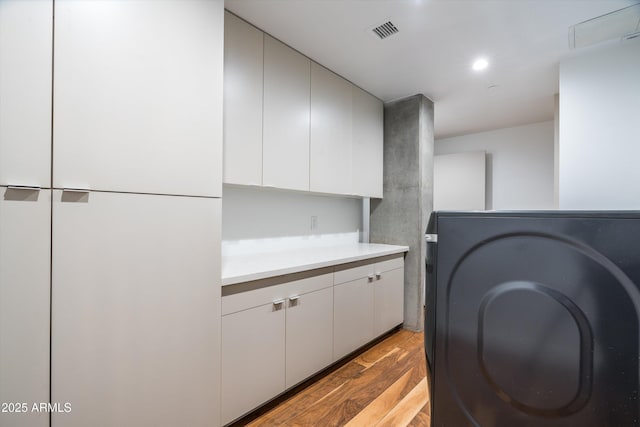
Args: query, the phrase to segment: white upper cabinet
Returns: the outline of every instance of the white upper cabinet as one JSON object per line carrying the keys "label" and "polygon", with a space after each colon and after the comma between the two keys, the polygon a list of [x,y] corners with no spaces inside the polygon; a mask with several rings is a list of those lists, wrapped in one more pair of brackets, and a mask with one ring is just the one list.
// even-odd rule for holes
{"label": "white upper cabinet", "polygon": [[264,45],[264,122],[263,145],[263,185],[288,189],[309,190],[309,125],[310,103],[310,60],[294,50],[265,34]]}
{"label": "white upper cabinet", "polygon": [[132,0],[122,1],[89,1],[57,0],[55,4],[54,99],[54,187],[184,195],[221,196],[223,59],[224,14],[221,0],[161,1]]}
{"label": "white upper cabinet", "polygon": [[1,0],[0,6],[0,185],[15,185],[45,187],[50,187],[51,148],[51,109],[53,0]]}
{"label": "white upper cabinet", "polygon": [[354,194],[351,187],[352,149],[352,84],[339,76],[316,63],[312,63],[311,67],[310,164],[310,191],[339,194]]}
{"label": "white upper cabinet", "polygon": [[225,18],[224,139],[224,183],[251,185],[333,194],[373,197],[382,197],[383,167],[383,106],[381,101],[284,44],[259,30],[227,11]]}
{"label": "white upper cabinet", "polygon": [[352,86],[353,101],[352,172],[353,194],[369,197],[382,198],[383,194],[383,102],[358,87]]}
{"label": "white upper cabinet", "polygon": [[225,12],[224,33],[225,37],[224,46],[224,183],[255,185],[262,185],[262,131],[263,109],[263,33],[259,30],[232,14]]}

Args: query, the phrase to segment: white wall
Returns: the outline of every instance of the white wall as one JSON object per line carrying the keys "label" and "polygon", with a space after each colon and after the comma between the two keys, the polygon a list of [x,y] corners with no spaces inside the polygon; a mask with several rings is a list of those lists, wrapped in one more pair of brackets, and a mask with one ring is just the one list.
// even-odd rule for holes
{"label": "white wall", "polygon": [[559,200],[561,209],[640,209],[640,85],[640,39],[621,43],[617,42],[589,50],[579,56],[563,61],[560,66],[559,193]]}
{"label": "white wall", "polygon": [[487,151],[486,180],[486,209],[504,210],[525,209],[554,209],[554,121],[548,121],[528,125],[435,140],[435,154],[439,155],[475,151]]}
{"label": "white wall", "polygon": [[447,154],[434,156],[433,169],[433,210],[486,210],[486,153],[482,151],[472,151],[463,153]]}
{"label": "white wall", "polygon": [[[362,199],[316,195],[287,191],[261,188],[229,186],[225,184],[223,191],[222,225],[223,255],[243,254],[303,247],[357,243],[359,239],[359,233],[362,229]],[[312,216],[317,217],[316,228],[312,230]]]}

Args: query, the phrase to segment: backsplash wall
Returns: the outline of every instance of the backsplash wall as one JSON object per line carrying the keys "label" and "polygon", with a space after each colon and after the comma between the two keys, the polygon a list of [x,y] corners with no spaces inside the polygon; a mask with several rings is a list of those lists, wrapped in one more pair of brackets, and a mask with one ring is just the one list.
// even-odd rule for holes
{"label": "backsplash wall", "polygon": [[[222,249],[224,255],[235,255],[309,247],[338,245],[358,242],[362,226],[362,199],[319,195],[259,188],[241,187],[225,185],[223,189],[222,228]],[[312,228],[312,216],[316,218],[314,230]]]}

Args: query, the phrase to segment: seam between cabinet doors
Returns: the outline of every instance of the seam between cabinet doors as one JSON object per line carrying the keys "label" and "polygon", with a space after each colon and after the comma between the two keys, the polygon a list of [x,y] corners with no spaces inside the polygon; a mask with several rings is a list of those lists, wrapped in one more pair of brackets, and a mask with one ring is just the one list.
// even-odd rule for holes
{"label": "seam between cabinet doors", "polygon": [[[53,313],[53,253],[53,217],[54,157],[54,78],[55,69],[54,67],[55,55],[55,16],[56,0],[52,0],[51,20],[52,18],[51,37],[51,90],[50,109],[51,111],[50,120],[50,188],[49,193],[50,199],[50,232],[49,234],[50,240],[49,251],[50,249],[49,264],[49,403],[52,402],[52,353]],[[48,426],[52,427],[52,414],[50,413],[48,419]]]}
{"label": "seam between cabinet doors", "polygon": [[265,52],[266,48],[265,37],[265,33],[260,30],[262,39],[262,50],[263,48],[262,57],[262,98],[261,121],[261,170],[260,185],[263,186],[265,185],[265,170],[264,153],[265,149],[264,144],[265,114],[265,60]]}

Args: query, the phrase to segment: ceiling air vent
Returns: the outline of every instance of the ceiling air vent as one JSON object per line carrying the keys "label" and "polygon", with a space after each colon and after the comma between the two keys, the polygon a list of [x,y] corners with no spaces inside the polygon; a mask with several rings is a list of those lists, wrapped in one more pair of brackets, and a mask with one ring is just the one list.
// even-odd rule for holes
{"label": "ceiling air vent", "polygon": [[399,32],[397,28],[391,21],[387,21],[387,22],[372,29],[373,33],[379,37],[380,39],[384,39],[395,34]]}
{"label": "ceiling air vent", "polygon": [[572,49],[584,47],[613,39],[630,40],[640,31],[640,3],[576,24],[576,25],[569,27],[569,45]]}

